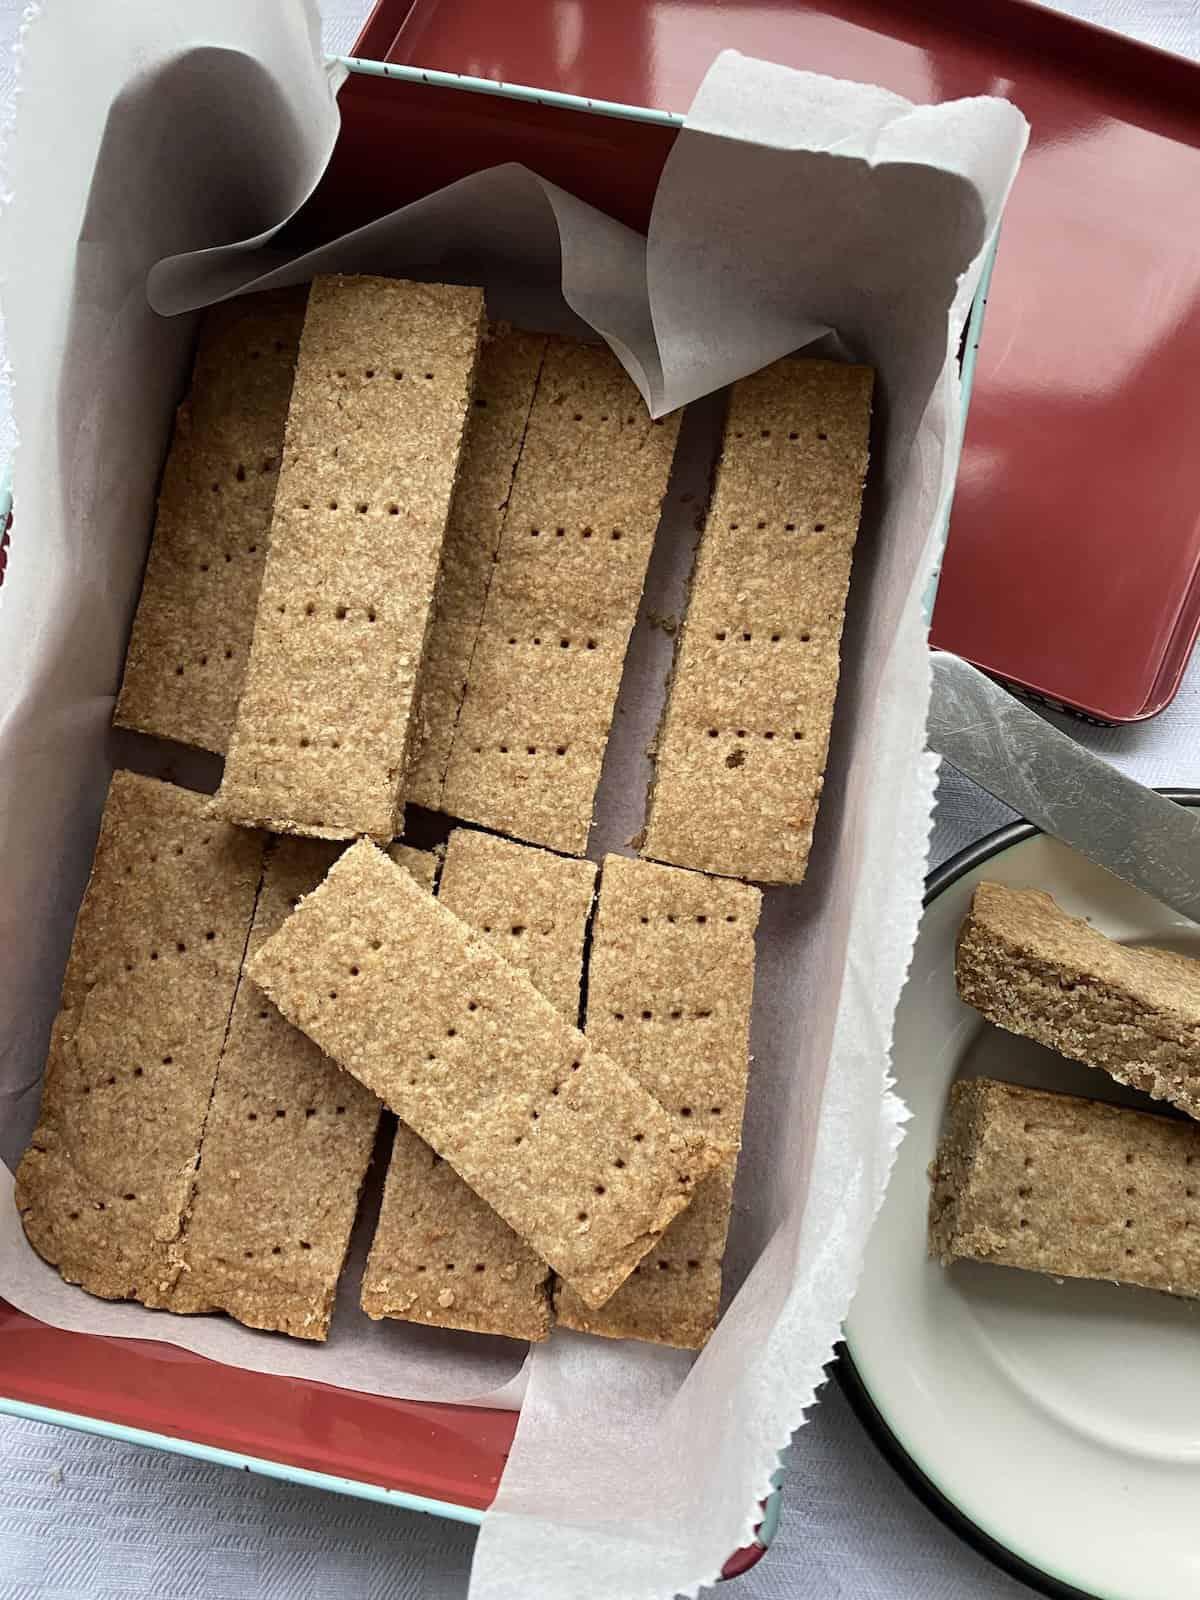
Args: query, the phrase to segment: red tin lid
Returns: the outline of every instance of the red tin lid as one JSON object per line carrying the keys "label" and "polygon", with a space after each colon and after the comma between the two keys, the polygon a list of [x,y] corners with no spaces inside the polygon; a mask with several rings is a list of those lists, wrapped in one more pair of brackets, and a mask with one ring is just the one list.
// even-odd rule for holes
{"label": "red tin lid", "polygon": [[77,1333],[42,1324],[0,1299],[0,1394],[21,1402],[289,1466],[480,1509],[492,1503],[518,1418],[507,1411],[399,1400],[227,1366],[166,1343]]}
{"label": "red tin lid", "polygon": [[517,27],[512,8],[486,0],[457,0],[453,6],[382,0],[360,40],[360,54],[682,112],[716,52],[730,46],[799,67],[879,83],[921,103],[990,92],[1010,97],[1031,119],[1033,139],[1006,215],[985,325],[949,543],[933,625],[933,640],[1015,684],[1107,721],[1135,721],[1163,709],[1176,690],[1200,622],[1200,415],[1192,396],[1200,339],[1200,67],[1020,0],[974,0],[972,6],[880,0],[607,0],[606,5],[561,7],[552,0],[527,0]]}

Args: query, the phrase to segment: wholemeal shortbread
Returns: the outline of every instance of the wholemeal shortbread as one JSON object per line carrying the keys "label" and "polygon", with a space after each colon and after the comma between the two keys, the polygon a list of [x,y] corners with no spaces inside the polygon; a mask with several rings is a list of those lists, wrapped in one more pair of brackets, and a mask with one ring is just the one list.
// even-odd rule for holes
{"label": "wholemeal shortbread", "polygon": [[457,484],[445,538],[435,606],[418,686],[414,737],[404,784],[405,800],[436,810],[442,808],[446,774],[511,492],[546,348],[546,336],[493,328],[482,345]]}
{"label": "wholemeal shortbread", "polygon": [[873,374],[869,368],[809,360],[783,360],[734,385],[711,506],[693,572],[689,604],[677,642],[673,677],[658,736],[643,855],[682,866],[768,883],[797,883],[805,875],[822,785],[840,669],[840,642],[866,469]]}
{"label": "wholemeal shortbread", "polygon": [[[247,975],[240,983],[206,1121],[194,1191],[180,1252],[183,1266],[170,1306],[180,1312],[223,1310],[248,1325],[315,1340],[325,1339],[381,1112],[380,1102],[281,1016]],[[250,955],[281,926],[301,897],[317,887],[343,847],[321,840],[287,838],[276,841],[267,862],[248,945]],[[396,846],[392,854],[419,878],[432,883],[434,856]]]}
{"label": "wholemeal shortbread", "polygon": [[1053,1276],[1111,1280],[1185,1296],[1200,1297],[1200,1128],[1186,1121],[986,1079],[958,1081],[953,1087],[946,1130],[931,1170],[929,1252],[946,1265],[961,1258],[1049,1273]]}
{"label": "wholemeal shortbread", "polygon": [[631,380],[608,349],[556,338],[548,344],[503,527],[446,773],[441,810],[516,838],[580,856],[584,852],[620,680],[674,454],[679,416],[651,421]]}
{"label": "wholemeal shortbread", "polygon": [[1047,893],[982,882],[976,889],[956,947],[956,976],[960,997],[994,1023],[1110,1074],[1114,1079],[1171,1102],[1194,1117],[1200,1117],[1200,962],[1169,951],[1116,944],[1082,920],[1067,915]]}
{"label": "wholemeal shortbread", "polygon": [[287,413],[307,294],[305,288],[269,292],[219,304],[205,314],[189,393],[179,410],[159,496],[153,537],[114,719],[118,725],[223,753],[231,733],[250,648],[258,592],[266,556]]}
{"label": "wholemeal shortbread", "polygon": [[702,1135],[682,1134],[654,1098],[553,1010],[528,979],[500,958],[489,944],[364,840],[351,848],[249,964],[249,972],[293,1021],[386,1103],[467,1181],[591,1306],[604,1303],[692,1196],[695,1183],[719,1163],[719,1152]]}
{"label": "wholemeal shortbread", "polygon": [[216,808],[228,820],[328,838],[390,837],[399,830],[402,777],[408,757],[415,693],[472,390],[483,312],[480,290],[369,277],[327,277],[313,282],[302,334],[251,652]]}
{"label": "wholemeal shortbread", "polygon": [[[382,1205],[362,1286],[362,1306],[370,1314],[532,1340],[547,1338],[551,1323],[550,1268],[453,1169],[401,1123],[391,1156]],[[460,828],[449,839],[439,893],[443,905],[479,931],[510,964],[523,972],[568,1021],[575,1022],[579,1008],[585,934],[594,890],[594,865]]]}
{"label": "wholemeal shortbread", "polygon": [[701,1125],[726,1149],[726,1164],[701,1182],[691,1206],[676,1220],[612,1298],[597,1311],[587,1306],[563,1284],[556,1294],[557,1317],[565,1325],[614,1337],[633,1337],[689,1348],[702,1346],[716,1322],[749,1066],[749,1031],[760,893],[748,885],[612,855],[605,858],[588,974],[587,1034],[654,1094],[682,1130]]}
{"label": "wholemeal shortbread", "polygon": [[40,1118],[17,1174],[16,1201],[29,1242],[67,1279],[102,1297],[168,1305],[181,1269],[179,1247],[203,1131],[259,885],[264,837],[212,820],[208,797],[119,770],[113,777],[87,891],[79,914],[43,1083]]}

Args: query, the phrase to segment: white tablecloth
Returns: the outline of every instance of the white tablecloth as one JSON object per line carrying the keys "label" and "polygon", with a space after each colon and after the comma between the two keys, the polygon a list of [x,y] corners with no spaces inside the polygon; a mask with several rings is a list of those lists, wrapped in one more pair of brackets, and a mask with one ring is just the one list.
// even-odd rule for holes
{"label": "white tablecloth", "polygon": [[[70,1432],[0,1417],[0,1600],[380,1600],[455,1600],[465,1592],[474,1535],[470,1529]],[[781,1527],[771,1554],[729,1592],[741,1600],[1014,1600],[1029,1593],[966,1548],[918,1503],[882,1462],[835,1387],[830,1387],[788,1454]],[[1071,729],[1089,745],[1146,783],[1200,788],[1200,655],[1175,704],[1155,721],[1131,730]],[[1200,0],[1059,0],[1060,7],[1176,51],[1200,56]],[[1012,815],[951,771],[939,789],[933,856],[938,862]],[[346,52],[369,8],[369,0],[325,0],[326,48]],[[0,105],[11,102],[11,48],[22,0],[0,0]],[[0,414],[0,447],[7,438],[7,417]]]}

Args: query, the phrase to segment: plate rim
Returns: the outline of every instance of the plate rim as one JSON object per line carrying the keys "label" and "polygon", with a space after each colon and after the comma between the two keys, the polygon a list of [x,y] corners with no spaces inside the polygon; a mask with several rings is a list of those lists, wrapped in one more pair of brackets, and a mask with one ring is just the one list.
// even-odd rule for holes
{"label": "plate rim", "polygon": [[[1050,1600],[1121,1600],[1120,1596],[1081,1589],[1023,1558],[969,1517],[918,1463],[889,1422],[857,1366],[846,1338],[837,1342],[830,1372],[864,1431],[887,1465],[915,1496],[948,1529],[997,1568]],[[1045,831],[1020,817],[965,846],[927,876],[922,903],[922,913],[965,874],[1013,846]],[[1200,788],[1156,787],[1155,792],[1181,805],[1200,808]]]}

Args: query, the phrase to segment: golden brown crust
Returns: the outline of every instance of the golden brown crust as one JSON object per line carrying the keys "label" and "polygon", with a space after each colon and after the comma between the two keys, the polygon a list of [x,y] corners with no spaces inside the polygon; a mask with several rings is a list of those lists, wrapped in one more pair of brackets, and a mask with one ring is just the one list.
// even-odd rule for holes
{"label": "golden brown crust", "polygon": [[387,854],[397,864],[404,867],[423,889],[432,893],[434,889],[440,857],[434,851],[422,850],[397,842],[388,847]]}
{"label": "golden brown crust", "polygon": [[560,1325],[607,1338],[634,1339],[686,1349],[701,1349],[714,1329],[719,1311],[722,1283],[722,1265],[731,1214],[734,1172],[731,1165],[707,1176],[698,1186],[691,1206],[675,1220],[607,1303],[596,1310],[589,1307],[560,1279],[555,1284],[554,1311]]}

